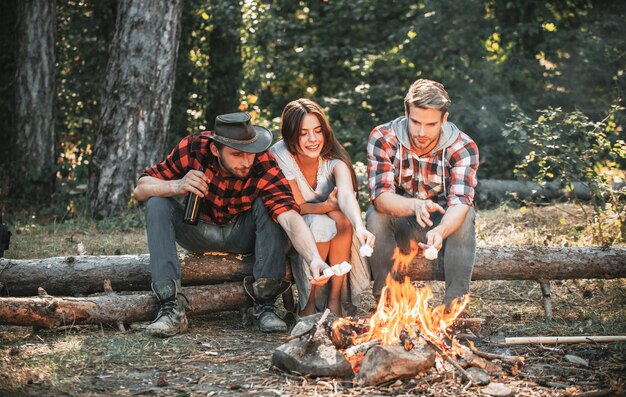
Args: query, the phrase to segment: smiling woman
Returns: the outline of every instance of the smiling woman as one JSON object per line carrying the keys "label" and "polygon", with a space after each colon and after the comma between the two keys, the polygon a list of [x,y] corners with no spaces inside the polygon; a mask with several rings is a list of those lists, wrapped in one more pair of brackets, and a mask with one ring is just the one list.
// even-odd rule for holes
{"label": "smiling woman", "polygon": [[323,110],[318,104],[308,99],[299,99],[288,103],[282,114],[280,131],[283,139],[270,148],[288,181],[305,221],[314,235],[320,255],[331,265],[352,261],[353,270],[348,277],[352,294],[348,298],[346,276],[330,276],[330,288],[324,292],[321,287],[329,280],[313,279],[302,259],[296,256],[292,260],[294,276],[299,291],[301,314],[306,315],[311,314],[327,305],[332,312],[338,315],[342,314],[342,300],[346,309],[350,311],[352,302],[364,288],[369,287],[369,273],[360,256],[353,248],[353,234],[358,240],[357,245],[373,247],[375,237],[364,227],[355,193],[357,184],[355,175],[349,155],[337,140]]}

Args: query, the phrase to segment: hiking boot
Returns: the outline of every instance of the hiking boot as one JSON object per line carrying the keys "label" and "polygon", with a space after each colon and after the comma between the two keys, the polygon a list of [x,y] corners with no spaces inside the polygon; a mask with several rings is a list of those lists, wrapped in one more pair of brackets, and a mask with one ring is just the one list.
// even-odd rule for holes
{"label": "hiking boot", "polygon": [[276,298],[290,287],[290,283],[283,280],[278,280],[263,278],[255,281],[249,276],[244,279],[244,289],[254,302],[253,307],[253,317],[258,323],[260,331],[265,332],[286,332],[288,328],[284,320],[279,317],[276,312],[275,303]]}
{"label": "hiking boot", "polygon": [[183,332],[188,328],[188,322],[185,313],[185,307],[186,299],[183,295],[179,293],[180,287],[180,280],[163,279],[152,283],[152,288],[158,299],[160,304],[160,308],[156,318],[145,330],[145,335],[160,337],[170,337]]}
{"label": "hiking boot", "polygon": [[286,332],[288,329],[286,322],[277,315],[274,304],[257,304],[255,303],[253,307],[253,317],[257,320],[260,331],[268,333],[281,332]]}

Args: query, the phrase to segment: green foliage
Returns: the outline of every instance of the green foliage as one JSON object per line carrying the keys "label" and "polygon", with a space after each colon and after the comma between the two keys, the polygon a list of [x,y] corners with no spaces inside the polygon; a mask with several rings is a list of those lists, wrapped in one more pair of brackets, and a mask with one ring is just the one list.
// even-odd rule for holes
{"label": "green foliage", "polygon": [[506,124],[508,135],[512,144],[525,148],[525,156],[515,170],[517,175],[539,183],[560,180],[571,190],[574,182],[581,182],[590,190],[594,209],[593,221],[596,241],[605,244],[610,244],[616,241],[626,241],[626,188],[615,188],[611,170],[617,169],[618,160],[626,159],[626,143],[618,137],[622,129],[615,122],[618,112],[624,109],[617,106],[612,106],[606,117],[600,121],[594,121],[579,111],[565,112],[560,108],[550,108],[537,111],[539,115],[535,120],[526,115],[519,108],[514,108],[514,119]]}
{"label": "green foliage", "polygon": [[99,114],[99,107],[108,57],[108,47],[113,35],[115,26],[115,3],[111,1],[67,1],[58,3],[58,23],[57,60],[58,64],[57,101],[57,129],[59,138],[58,175],[60,190],[66,189],[66,185],[86,183],[95,129]]}
{"label": "green foliage", "polygon": [[[481,158],[479,178],[510,178],[527,151],[521,144],[512,145],[505,133],[513,106],[525,112],[552,107],[568,112],[578,109],[594,121],[602,118],[606,109],[623,97],[626,87],[624,56],[626,52],[626,3],[597,0],[538,1],[470,0],[460,3],[453,0],[424,1],[404,0],[389,2],[370,0],[248,0],[241,2],[209,0],[184,0],[182,26],[166,152],[184,136],[211,128],[215,113],[240,110],[251,112],[256,121],[277,133],[279,117],[286,103],[299,97],[310,97],[326,108],[334,130],[354,161],[366,162],[365,146],[372,128],[403,114],[403,98],[410,84],[419,77],[443,81],[453,101],[449,119],[477,141]],[[115,1],[70,0],[57,3],[58,27],[57,57],[58,63],[57,123],[58,139],[58,193],[62,195],[86,180],[108,52],[115,27]],[[14,0],[3,4],[3,28],[0,32],[2,71],[0,82],[0,108],[8,115],[0,123],[0,183],[0,194],[5,196],[4,172],[11,167],[5,143],[11,138],[11,81],[15,36],[11,30]],[[613,113],[616,126],[624,125],[624,111]]]}

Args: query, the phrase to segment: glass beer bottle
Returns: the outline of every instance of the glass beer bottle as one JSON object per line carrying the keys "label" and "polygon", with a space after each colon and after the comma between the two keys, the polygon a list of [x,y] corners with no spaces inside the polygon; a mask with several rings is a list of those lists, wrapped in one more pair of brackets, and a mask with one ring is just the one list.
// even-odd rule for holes
{"label": "glass beer bottle", "polygon": [[[186,203],[183,221],[185,224],[194,225],[198,225],[199,219],[200,197],[194,193],[189,192]],[[199,171],[204,172],[204,168],[200,166]]]}

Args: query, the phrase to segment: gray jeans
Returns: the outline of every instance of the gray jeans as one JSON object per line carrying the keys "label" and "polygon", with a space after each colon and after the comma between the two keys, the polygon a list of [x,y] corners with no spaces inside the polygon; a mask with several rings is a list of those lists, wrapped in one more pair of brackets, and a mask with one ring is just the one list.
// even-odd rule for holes
{"label": "gray jeans", "polygon": [[285,249],[287,237],[281,226],[274,222],[262,201],[258,198],[254,201],[251,209],[238,215],[237,218],[225,225],[218,225],[201,221],[196,226],[183,223],[184,206],[173,198],[153,197],[147,201],[146,217],[147,237],[150,256],[150,266],[153,281],[164,279],[181,280],[181,267],[176,248],[176,242],[189,251],[199,253],[215,251],[233,253],[255,253],[255,262],[253,268],[253,275],[256,280],[263,278],[281,280],[285,273]]}
{"label": "gray jeans", "polygon": [[[411,240],[424,243],[426,242],[425,236],[431,227],[421,228],[414,217],[398,217],[377,212],[374,206],[370,205],[367,212],[367,227],[376,237],[375,249],[369,261],[374,282],[373,293],[378,296],[385,284],[385,280],[393,265],[393,252],[397,246],[404,253],[409,253]],[[462,226],[454,233],[444,240],[442,251],[443,262],[445,281],[445,292],[443,303],[449,305],[455,298],[459,298],[468,292],[474,263],[476,247],[475,236],[475,211],[472,206]],[[441,221],[442,213],[431,213],[431,219],[436,226]]]}

